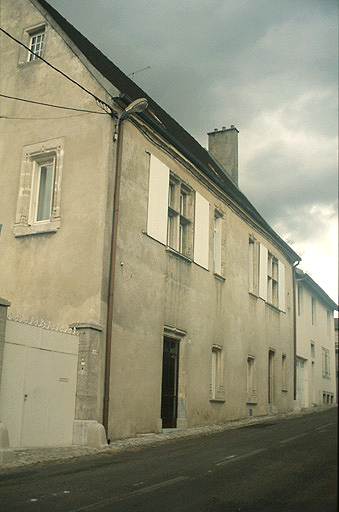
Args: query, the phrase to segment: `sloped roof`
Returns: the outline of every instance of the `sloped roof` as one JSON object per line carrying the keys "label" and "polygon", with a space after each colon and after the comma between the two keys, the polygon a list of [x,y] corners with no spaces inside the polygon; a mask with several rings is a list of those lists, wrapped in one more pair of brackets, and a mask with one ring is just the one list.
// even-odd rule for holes
{"label": "sloped roof", "polygon": [[45,0],[35,0],[52,18],[95,68],[120,91],[122,100],[128,103],[138,98],[143,97],[147,98],[150,110],[154,112],[159,121],[147,111],[139,114],[142,118],[202,171],[225,192],[233,200],[244,210],[268,233],[273,237],[283,251],[288,260],[293,262],[301,259],[293,250],[271,227],[264,219],[226,173],[200,144],[166,112],[144,91],[129,78],[125,74]]}
{"label": "sloped roof", "polygon": [[326,293],[307,273],[297,268],[296,271],[296,275],[297,281],[303,282],[303,284],[307,286],[313,294],[317,296],[324,304],[332,310],[338,310],[338,306]]}

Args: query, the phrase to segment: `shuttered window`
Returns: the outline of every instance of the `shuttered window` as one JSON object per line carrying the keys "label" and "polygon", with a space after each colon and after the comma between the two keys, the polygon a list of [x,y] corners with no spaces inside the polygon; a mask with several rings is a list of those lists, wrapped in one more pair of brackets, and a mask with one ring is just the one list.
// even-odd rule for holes
{"label": "shuttered window", "polygon": [[266,247],[264,245],[260,244],[260,252],[259,256],[260,260],[259,273],[259,296],[266,301],[267,299],[267,285],[268,255],[268,251]]}
{"label": "shuttered window", "polygon": [[285,312],[286,310],[285,286],[285,266],[280,260],[278,263],[278,306],[281,311]]}
{"label": "shuttered window", "polygon": [[168,208],[169,178],[169,168],[153,155],[151,155],[150,160],[149,188],[148,209],[147,234],[165,245],[167,241],[167,230]]}
{"label": "shuttered window", "polygon": [[[260,243],[259,254],[259,296],[266,301],[285,313],[286,309],[286,285],[285,287],[286,275],[285,266],[282,262],[272,255],[264,245]],[[250,258],[252,253],[250,249]]]}
{"label": "shuttered window", "polygon": [[209,202],[202,196],[196,191],[195,198],[195,214],[194,237],[194,261],[198,264],[207,269],[209,264]]}

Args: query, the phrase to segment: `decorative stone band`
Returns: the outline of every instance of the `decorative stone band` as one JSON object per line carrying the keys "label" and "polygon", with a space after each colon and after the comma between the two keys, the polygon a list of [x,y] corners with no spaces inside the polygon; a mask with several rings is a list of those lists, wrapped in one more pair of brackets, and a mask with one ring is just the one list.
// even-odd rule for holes
{"label": "decorative stone band", "polygon": [[43,319],[39,320],[33,317],[30,318],[10,312],[8,312],[7,317],[8,320],[13,321],[24,324],[30,325],[52,331],[76,335],[78,337],[79,333],[76,328],[77,327],[62,326],[58,324],[55,324],[50,321],[47,321]]}

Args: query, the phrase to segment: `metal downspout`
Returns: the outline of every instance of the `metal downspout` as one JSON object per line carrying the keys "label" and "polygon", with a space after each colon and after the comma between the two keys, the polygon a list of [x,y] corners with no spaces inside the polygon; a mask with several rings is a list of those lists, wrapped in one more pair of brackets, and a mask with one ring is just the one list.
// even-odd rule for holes
{"label": "metal downspout", "polygon": [[297,314],[296,293],[296,268],[300,261],[298,261],[292,265],[293,279],[293,334],[294,356],[294,362],[293,385],[293,392],[294,400],[296,400],[296,365],[297,349],[296,351],[297,345],[297,337],[296,318]]}
{"label": "metal downspout", "polygon": [[123,139],[121,120],[119,116],[117,122],[115,134],[117,134],[117,147],[116,154],[115,177],[114,197],[113,206],[112,232],[111,241],[110,261],[109,276],[109,286],[107,312],[106,339],[105,370],[103,409],[103,425],[108,437],[108,421],[110,390],[111,355],[112,333],[113,310],[114,300],[115,265],[116,261],[116,247],[118,224],[119,200],[120,194],[122,141]]}

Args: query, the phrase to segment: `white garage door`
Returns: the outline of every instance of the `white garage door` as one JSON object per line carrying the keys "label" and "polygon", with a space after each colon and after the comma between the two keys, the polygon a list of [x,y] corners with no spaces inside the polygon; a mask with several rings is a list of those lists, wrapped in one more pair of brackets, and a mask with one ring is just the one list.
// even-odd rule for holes
{"label": "white garage door", "polygon": [[6,336],[0,396],[0,418],[8,429],[11,447],[50,446],[57,446],[68,445],[72,443],[73,424],[74,419],[77,370],[78,337],[70,334],[61,333],[15,322],[7,321]]}

